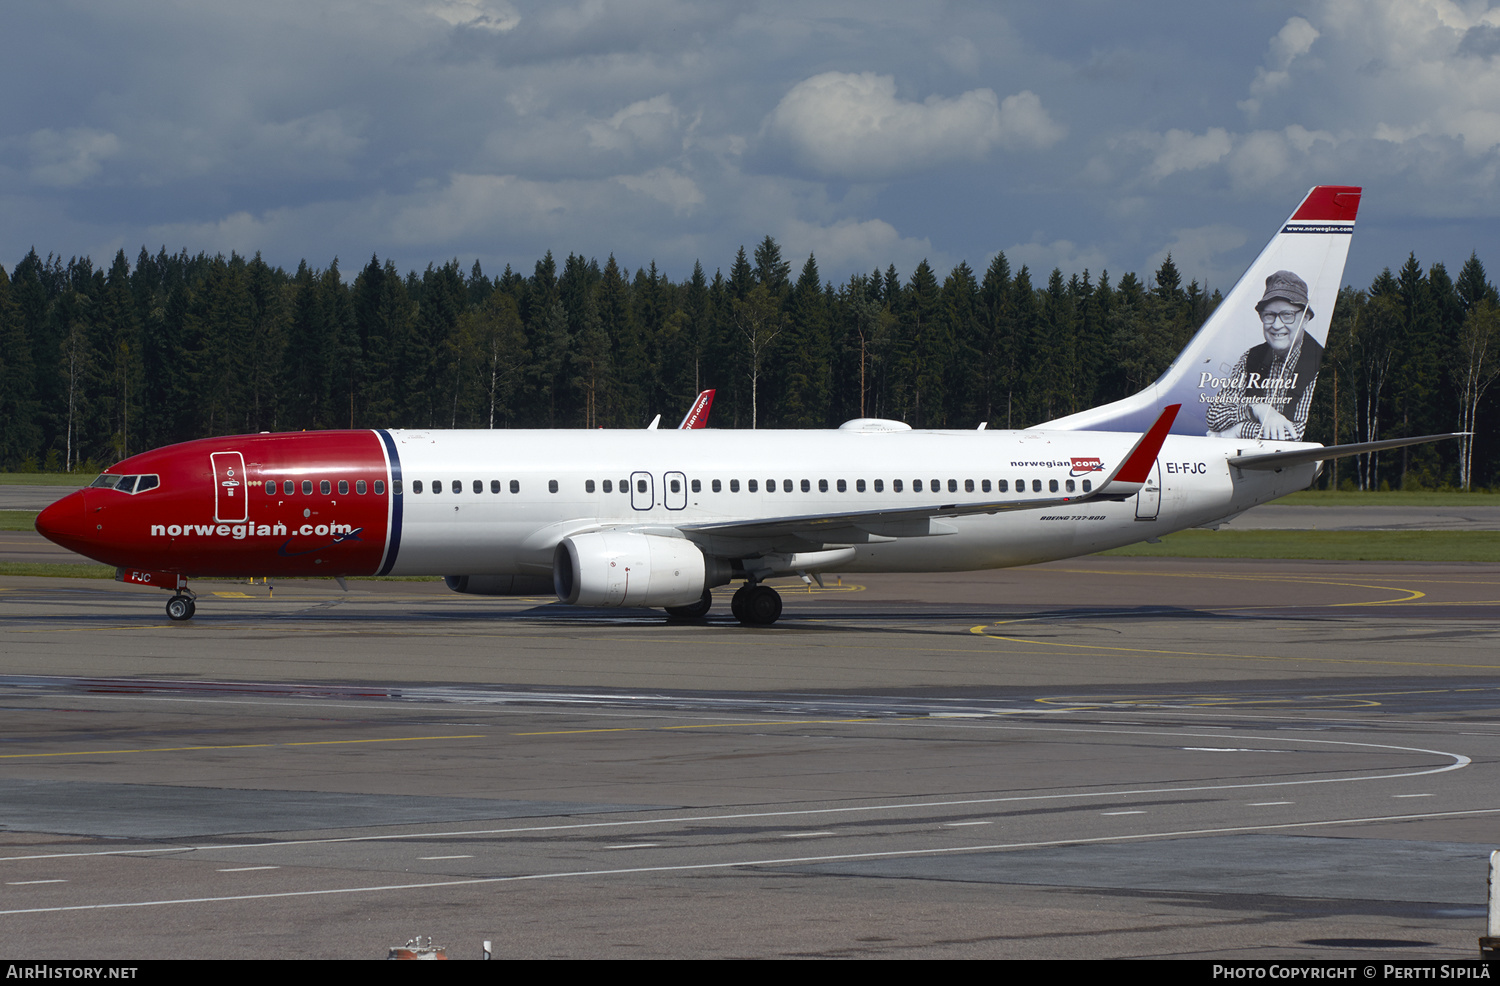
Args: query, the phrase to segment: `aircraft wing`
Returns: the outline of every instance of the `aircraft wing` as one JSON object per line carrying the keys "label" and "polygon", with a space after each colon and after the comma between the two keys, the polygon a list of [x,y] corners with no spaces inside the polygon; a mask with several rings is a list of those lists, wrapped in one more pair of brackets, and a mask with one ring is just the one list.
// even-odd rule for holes
{"label": "aircraft wing", "polygon": [[955,529],[941,522],[945,518],[1012,511],[1046,509],[1104,499],[1117,501],[1136,494],[1144,483],[1181,405],[1170,405],[1163,412],[1110,475],[1091,492],[1065,496],[1012,496],[965,503],[937,503],[901,508],[800,515],[682,525],[676,528],[693,540],[705,537],[760,541],[790,539],[809,544],[848,544],[876,542],[904,537],[933,536],[956,533]]}

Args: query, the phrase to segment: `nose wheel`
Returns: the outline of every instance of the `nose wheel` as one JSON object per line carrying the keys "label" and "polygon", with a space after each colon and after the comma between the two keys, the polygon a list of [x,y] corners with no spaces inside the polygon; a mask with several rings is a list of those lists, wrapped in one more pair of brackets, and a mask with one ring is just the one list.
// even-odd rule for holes
{"label": "nose wheel", "polygon": [[782,611],[782,602],[780,594],[767,585],[749,583],[737,590],[731,601],[732,614],[742,624],[756,626],[769,626],[778,620]]}
{"label": "nose wheel", "polygon": [[178,594],[171,597],[166,605],[166,613],[169,619],[178,622],[189,620],[193,618],[195,610],[195,602],[191,596]]}

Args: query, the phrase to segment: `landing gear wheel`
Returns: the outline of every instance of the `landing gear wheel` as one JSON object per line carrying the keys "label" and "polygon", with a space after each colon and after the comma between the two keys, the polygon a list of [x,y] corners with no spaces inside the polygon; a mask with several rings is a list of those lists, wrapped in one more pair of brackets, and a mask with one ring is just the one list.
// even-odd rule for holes
{"label": "landing gear wheel", "polygon": [[782,611],[782,600],[778,593],[769,586],[757,585],[750,589],[741,607],[742,614],[740,618],[741,622],[749,625],[768,626],[777,621]]}
{"label": "landing gear wheel", "polygon": [[712,609],[713,599],[711,590],[706,589],[698,602],[682,606],[670,606],[665,608],[668,617],[675,620],[695,620],[703,618]]}
{"label": "landing gear wheel", "polygon": [[166,612],[169,618],[174,621],[185,621],[193,618],[195,610],[195,603],[191,597],[183,595],[175,595],[166,603]]}
{"label": "landing gear wheel", "polygon": [[736,620],[742,623],[748,622],[745,613],[745,601],[756,586],[748,583],[734,593],[731,600],[731,613]]}

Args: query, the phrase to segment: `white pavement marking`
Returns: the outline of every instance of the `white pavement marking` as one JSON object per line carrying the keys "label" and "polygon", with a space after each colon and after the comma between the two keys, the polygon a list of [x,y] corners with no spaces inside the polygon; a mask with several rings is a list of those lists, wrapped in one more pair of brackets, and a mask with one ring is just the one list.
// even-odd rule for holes
{"label": "white pavement marking", "polygon": [[431,889],[585,877],[600,877],[650,873],[697,872],[760,866],[804,865],[829,862],[993,852],[1071,845],[1095,844],[1216,835],[1255,831],[1268,831],[1364,824],[1373,824],[1500,813],[1500,807],[1464,811],[1365,817],[1305,822],[1164,831],[1152,833],[1088,838],[1075,838],[930,849],[918,849],[743,860],[713,863],[667,865],[525,874],[509,876],[267,893],[0,910],[0,916],[148,907]]}

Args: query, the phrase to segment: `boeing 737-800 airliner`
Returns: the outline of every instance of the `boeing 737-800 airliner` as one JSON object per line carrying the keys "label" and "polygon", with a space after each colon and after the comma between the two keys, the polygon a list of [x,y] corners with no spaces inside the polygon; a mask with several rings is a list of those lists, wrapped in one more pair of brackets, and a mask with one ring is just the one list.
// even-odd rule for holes
{"label": "boeing 737-800 airliner", "polygon": [[37,529],[52,541],[117,568],[121,580],[173,590],[166,612],[178,621],[195,615],[189,577],[441,575],[455,591],[492,595],[555,592],[562,601],[592,607],[663,607],[675,617],[706,615],[713,587],[743,580],[731,608],[744,624],[773,624],[782,611],[780,597],[764,580],[787,574],[974,570],[1026,564],[1090,553],[1193,527],[1209,526],[1311,483],[1323,459],[1428,440],[1409,439],[1327,449],[1301,440],[1359,201],[1358,187],[1314,187],[1162,378],[1123,401],[1023,430],[917,431],[896,420],[859,419],[829,431],[725,431],[688,427],[671,430],[489,431],[361,430],[234,436],[193,441],[129,457],[38,515]]}

